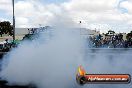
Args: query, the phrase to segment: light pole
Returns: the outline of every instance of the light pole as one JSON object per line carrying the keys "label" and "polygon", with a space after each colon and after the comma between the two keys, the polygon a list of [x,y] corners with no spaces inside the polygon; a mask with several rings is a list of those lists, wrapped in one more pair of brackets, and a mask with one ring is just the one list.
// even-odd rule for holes
{"label": "light pole", "polygon": [[13,43],[15,39],[15,20],[14,7],[14,0],[12,0],[13,12]]}

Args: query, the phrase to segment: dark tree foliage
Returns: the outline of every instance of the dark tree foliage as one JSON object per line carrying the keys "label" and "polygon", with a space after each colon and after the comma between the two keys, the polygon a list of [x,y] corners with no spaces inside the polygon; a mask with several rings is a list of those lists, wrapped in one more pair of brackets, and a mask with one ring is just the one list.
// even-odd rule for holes
{"label": "dark tree foliage", "polygon": [[3,34],[7,34],[11,36],[13,35],[13,27],[9,21],[2,21],[4,22],[0,22],[0,32],[1,38]]}

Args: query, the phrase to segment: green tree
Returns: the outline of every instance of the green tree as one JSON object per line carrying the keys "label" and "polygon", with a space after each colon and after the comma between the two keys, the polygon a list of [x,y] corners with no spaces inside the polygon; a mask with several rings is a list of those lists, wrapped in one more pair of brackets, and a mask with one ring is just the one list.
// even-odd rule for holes
{"label": "green tree", "polygon": [[13,27],[9,21],[2,21],[4,22],[0,22],[0,32],[1,38],[3,34],[7,34],[11,36],[12,36],[13,32]]}

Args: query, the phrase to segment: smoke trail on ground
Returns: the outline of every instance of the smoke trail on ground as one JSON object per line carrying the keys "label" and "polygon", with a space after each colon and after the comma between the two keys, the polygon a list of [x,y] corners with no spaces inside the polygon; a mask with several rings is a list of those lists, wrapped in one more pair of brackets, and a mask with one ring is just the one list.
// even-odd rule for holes
{"label": "smoke trail on ground", "polygon": [[50,30],[49,35],[51,32],[52,36],[45,35],[47,31],[41,33],[39,38],[32,41],[25,41],[17,48],[12,51],[9,55],[4,58],[1,74],[1,77],[4,79],[8,80],[9,84],[25,85],[28,84],[34,84],[38,87],[43,88],[65,88],[74,87],[76,82],[75,79],[76,69],[79,64],[77,63],[81,62],[82,58],[82,52],[81,52],[83,48],[81,37],[79,36],[80,34],[79,30],[65,29],[52,29],[54,30]]}
{"label": "smoke trail on ground", "polygon": [[[132,75],[132,70],[131,72],[132,68],[131,64],[132,58],[131,60],[132,54],[131,56],[132,49],[97,49],[89,50],[88,48],[87,53],[87,55],[85,55],[85,59],[84,61],[85,67],[88,72],[88,73],[101,74],[128,74]],[[84,88],[88,87],[93,88],[131,88],[132,86],[131,82],[130,84],[103,84],[89,85],[85,85],[85,87]]]}

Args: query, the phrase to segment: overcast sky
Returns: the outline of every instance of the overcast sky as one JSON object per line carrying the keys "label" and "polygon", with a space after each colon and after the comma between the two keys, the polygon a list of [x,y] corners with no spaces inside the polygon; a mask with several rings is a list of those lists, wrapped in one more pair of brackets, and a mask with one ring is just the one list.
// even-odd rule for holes
{"label": "overcast sky", "polygon": [[[117,32],[127,32],[131,31],[132,27],[132,0],[15,0],[15,9],[16,23],[16,27],[38,27],[40,23],[42,26],[49,25],[51,24],[49,23],[57,17],[55,16],[67,16],[71,19],[64,19],[67,20],[71,20],[77,23],[81,20],[82,22],[81,26],[84,27],[100,30],[101,32],[105,32],[108,30],[114,30]],[[11,23],[12,21],[12,0],[0,0],[0,21],[9,20]]]}

